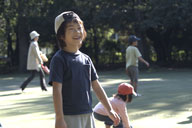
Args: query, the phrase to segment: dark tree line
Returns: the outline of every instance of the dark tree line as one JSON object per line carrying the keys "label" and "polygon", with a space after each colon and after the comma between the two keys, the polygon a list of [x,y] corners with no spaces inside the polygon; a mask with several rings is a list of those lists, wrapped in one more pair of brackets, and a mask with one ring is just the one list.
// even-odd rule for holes
{"label": "dark tree line", "polygon": [[[1,0],[0,5],[0,56],[5,56],[11,59],[11,67],[15,67],[21,71],[26,71],[26,62],[29,43],[29,34],[32,30],[36,30],[41,34],[39,43],[41,47],[48,47],[53,49],[53,54],[57,49],[57,45],[54,32],[54,18],[60,13],[67,10],[72,10],[79,14],[84,22],[88,35],[88,36],[81,49],[84,52],[91,56],[96,66],[103,66],[113,64],[120,64],[124,63],[124,53],[127,46],[127,37],[131,34],[135,34],[142,38],[142,40],[139,46],[140,49],[147,60],[162,66],[168,66],[180,63],[191,63],[192,59],[192,23],[192,1],[188,0],[143,0],[120,0],[116,1],[110,0],[63,0],[40,0],[42,1],[34,0],[29,1],[25,0]],[[4,65],[7,64],[0,60],[0,65]]]}

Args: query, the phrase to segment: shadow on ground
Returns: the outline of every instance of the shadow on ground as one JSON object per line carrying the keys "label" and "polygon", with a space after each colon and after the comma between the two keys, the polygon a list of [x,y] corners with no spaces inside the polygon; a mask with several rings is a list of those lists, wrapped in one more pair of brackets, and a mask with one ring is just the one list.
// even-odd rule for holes
{"label": "shadow on ground", "polygon": [[[182,114],[187,113],[192,113],[192,85],[191,87],[192,79],[192,69],[176,69],[172,70],[162,69],[159,70],[141,71],[139,77],[139,84],[138,91],[143,95],[140,97],[134,97],[132,103],[127,104],[128,112],[131,120],[137,120],[149,118],[159,117],[164,120],[172,118],[177,118],[181,117],[181,121],[176,121],[173,123],[183,125],[192,123],[192,116],[186,116]],[[51,86],[48,92],[41,92],[39,84],[39,80],[38,76],[33,80],[27,88],[27,92],[22,94],[19,87],[24,80],[28,77],[28,74],[22,74],[16,75],[1,75],[0,78],[0,118],[7,118],[10,116],[18,116],[24,115],[30,113],[40,113],[41,115],[45,115],[54,114],[51,92]],[[117,92],[118,85],[122,82],[129,82],[127,77],[123,69],[119,69],[113,71],[99,72],[99,80],[107,93],[108,97],[110,97]],[[98,101],[93,91],[93,108]],[[182,117],[185,116],[185,118]]]}
{"label": "shadow on ground", "polygon": [[[139,76],[139,84],[138,91],[143,95],[140,97],[134,97],[132,103],[128,104],[127,105],[128,111],[130,116],[132,120],[136,120],[148,117],[152,117],[160,115],[163,118],[174,118],[174,116],[178,116],[183,112],[192,112],[192,92],[191,94],[192,88],[191,84],[192,82],[192,70],[188,69],[181,69],[169,70],[163,69],[165,70],[161,70],[149,72],[150,71],[141,72]],[[115,72],[105,72],[105,74],[100,74],[101,83],[109,82],[109,84],[104,86],[105,89],[108,96],[112,96],[112,94],[116,93],[118,84],[122,82],[119,81],[125,82],[129,82],[127,79],[127,77],[122,70],[122,72],[118,71],[113,71]],[[110,84],[109,80],[110,81],[116,81],[116,83],[114,83]],[[98,102],[96,98],[93,100],[96,101],[93,106]],[[105,75],[108,74],[110,75]]]}
{"label": "shadow on ground", "polygon": [[188,116],[190,117],[186,117],[188,118],[184,121],[178,122],[178,124],[191,124],[192,122],[192,116]]}

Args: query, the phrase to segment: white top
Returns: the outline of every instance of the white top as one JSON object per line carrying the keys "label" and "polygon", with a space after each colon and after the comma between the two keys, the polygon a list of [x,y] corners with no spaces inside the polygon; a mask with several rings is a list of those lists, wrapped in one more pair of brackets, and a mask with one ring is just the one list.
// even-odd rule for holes
{"label": "white top", "polygon": [[27,62],[27,70],[35,70],[39,71],[39,68],[40,64],[43,64],[43,61],[40,56],[41,52],[39,49],[38,43],[36,41],[32,41],[29,48]]}

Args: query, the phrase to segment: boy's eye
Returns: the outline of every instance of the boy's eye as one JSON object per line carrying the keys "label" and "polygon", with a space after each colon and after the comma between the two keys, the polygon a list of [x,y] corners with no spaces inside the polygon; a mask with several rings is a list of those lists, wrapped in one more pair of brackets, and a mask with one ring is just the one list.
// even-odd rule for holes
{"label": "boy's eye", "polygon": [[77,30],[81,31],[83,29],[81,27],[75,28],[70,28],[72,27],[68,28],[68,30],[73,31]]}
{"label": "boy's eye", "polygon": [[68,30],[70,31],[74,31],[76,29],[72,27],[69,27]]}
{"label": "boy's eye", "polygon": [[74,28],[69,28],[69,30],[74,30]]}

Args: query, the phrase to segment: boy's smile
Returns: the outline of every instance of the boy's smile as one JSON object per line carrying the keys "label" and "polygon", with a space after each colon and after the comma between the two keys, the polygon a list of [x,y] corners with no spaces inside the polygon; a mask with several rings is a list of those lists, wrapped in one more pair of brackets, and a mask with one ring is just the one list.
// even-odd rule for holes
{"label": "boy's smile", "polygon": [[69,23],[67,25],[65,37],[65,42],[67,46],[72,45],[78,46],[82,43],[83,37],[83,29],[81,25],[77,23],[73,22]]}

